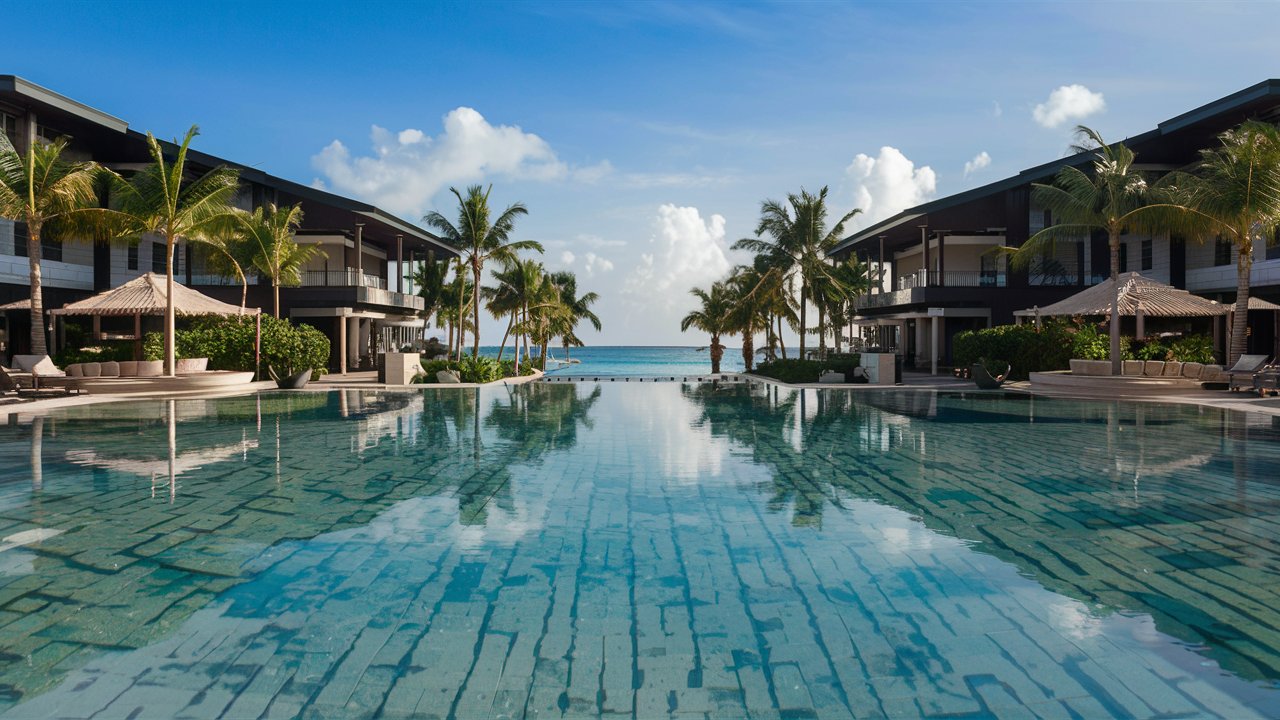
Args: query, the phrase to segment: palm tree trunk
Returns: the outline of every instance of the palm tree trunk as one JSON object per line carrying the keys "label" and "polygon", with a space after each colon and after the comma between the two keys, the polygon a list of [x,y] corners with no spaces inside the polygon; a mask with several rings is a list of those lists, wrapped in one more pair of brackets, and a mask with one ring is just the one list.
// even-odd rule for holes
{"label": "palm tree trunk", "polygon": [[754,341],[753,333],[749,329],[743,332],[742,347],[742,355],[744,363],[744,367],[745,371],[749,372],[753,369]]}
{"label": "palm tree trunk", "polygon": [[800,314],[799,318],[800,324],[799,349],[799,357],[802,361],[806,356],[806,311],[808,291],[807,283],[802,283],[800,295]]}
{"label": "palm tree trunk", "polygon": [[719,374],[721,360],[723,353],[723,347],[720,343],[720,336],[714,333],[711,337],[711,343],[709,350],[712,369],[712,374]]}
{"label": "palm tree trunk", "polygon": [[824,360],[826,356],[826,319],[825,308],[823,304],[817,303],[818,317],[819,358]]}
{"label": "palm tree trunk", "polygon": [[235,266],[242,286],[242,293],[241,310],[243,311],[247,306],[247,277],[237,262]]}
{"label": "palm tree trunk", "polygon": [[479,352],[480,340],[479,328],[480,322],[480,308],[479,297],[481,286],[481,266],[478,258],[473,258],[472,264],[473,276],[473,320],[474,324],[473,333],[474,337],[473,358],[478,356]]}
{"label": "palm tree trunk", "polygon": [[278,319],[280,318],[279,283],[277,282],[273,284],[274,317]]}
{"label": "palm tree trunk", "polygon": [[465,283],[463,279],[463,264],[460,258],[457,261],[456,272],[457,280],[459,285],[458,292],[457,318],[458,338],[458,342],[456,348],[456,361],[461,359],[465,312],[464,299]]}
{"label": "palm tree trunk", "polygon": [[176,239],[170,232],[166,238],[166,301],[165,324],[165,374],[171,377],[176,376],[176,333],[175,310],[173,302],[173,291],[174,281],[173,264],[174,248]]}
{"label": "palm tree trunk", "polygon": [[1237,271],[1237,293],[1226,367],[1232,367],[1240,356],[1247,352],[1248,301],[1250,294],[1250,280],[1252,261],[1252,243],[1249,232],[1252,228],[1246,228],[1238,248]]}
{"label": "palm tree trunk", "polygon": [[505,350],[505,344],[511,332],[511,330],[514,324],[514,314],[509,322],[501,343],[499,347],[499,351],[497,357],[500,362]]}
{"label": "palm tree trunk", "polygon": [[28,222],[27,250],[29,267],[31,330],[30,328],[31,355],[43,355],[47,354],[43,304],[40,232],[42,228],[40,222]]}
{"label": "palm tree trunk", "polygon": [[1119,300],[1120,288],[1118,280],[1120,269],[1120,235],[1119,228],[1110,228],[1109,233],[1111,276],[1114,287],[1110,319],[1110,354],[1113,376],[1120,376],[1122,372],[1121,341],[1121,330],[1119,312]]}
{"label": "palm tree trunk", "polygon": [[777,332],[776,337],[781,355],[781,359],[786,360],[787,358],[787,354],[785,344],[782,333],[783,333],[783,318],[781,314],[777,315]]}

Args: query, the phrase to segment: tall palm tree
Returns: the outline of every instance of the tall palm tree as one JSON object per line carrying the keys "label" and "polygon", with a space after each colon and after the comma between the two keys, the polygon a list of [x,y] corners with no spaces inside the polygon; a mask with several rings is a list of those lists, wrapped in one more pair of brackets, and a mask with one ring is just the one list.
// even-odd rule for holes
{"label": "tall palm tree", "polygon": [[210,230],[206,235],[203,243],[209,252],[204,260],[210,270],[225,277],[233,277],[240,283],[242,291],[241,306],[242,311],[247,305],[247,295],[248,279],[246,269],[253,266],[253,249],[248,244],[238,221],[221,224],[218,228]]}
{"label": "tall palm tree", "polygon": [[173,253],[178,240],[183,239],[189,242],[202,242],[220,226],[224,226],[232,212],[231,202],[239,190],[239,172],[221,165],[190,181],[186,180],[187,170],[186,161],[190,143],[198,134],[198,128],[192,125],[170,160],[159,142],[150,132],[146,138],[152,162],[129,178],[122,193],[119,211],[127,221],[128,234],[136,236],[145,233],[151,233],[164,238],[166,259],[165,372],[173,376],[175,368],[175,314],[173,304]]}
{"label": "tall palm tree", "polygon": [[576,275],[570,271],[560,271],[552,274],[552,280],[559,290],[561,304],[567,309],[557,333],[561,338],[566,360],[569,359],[569,346],[582,347],[584,343],[576,335],[577,324],[586,320],[598,332],[602,330],[602,321],[590,308],[600,298],[596,292],[588,292],[580,296],[577,295]]}
{"label": "tall palm tree", "polygon": [[1071,149],[1094,154],[1090,173],[1073,166],[1062,167],[1050,185],[1036,183],[1032,185],[1032,197],[1036,205],[1049,211],[1055,223],[1031,236],[1020,247],[1007,249],[1015,266],[1026,267],[1034,260],[1050,253],[1059,241],[1079,241],[1097,230],[1107,232],[1110,252],[1110,276],[1116,286],[1110,321],[1110,352],[1114,376],[1121,373],[1120,326],[1118,307],[1121,235],[1132,230],[1154,229],[1153,216],[1144,210],[1150,203],[1150,189],[1146,176],[1134,167],[1135,153],[1122,143],[1107,144],[1097,131],[1081,125],[1075,129],[1081,140]]}
{"label": "tall palm tree", "polygon": [[437,260],[434,251],[429,251],[427,259],[423,262],[412,272],[411,279],[419,297],[424,299],[423,317],[429,319],[436,315],[441,307],[443,302],[449,266],[449,260]]}
{"label": "tall palm tree", "polygon": [[96,184],[103,170],[93,162],[71,162],[62,157],[69,141],[62,137],[49,144],[32,142],[25,154],[19,154],[0,132],[0,217],[26,223],[30,294],[31,338],[31,352],[40,356],[47,353],[43,304],[41,254],[43,240],[61,235],[59,231],[76,227],[94,211],[99,210]]}
{"label": "tall palm tree", "polygon": [[456,188],[449,188],[458,201],[458,224],[454,224],[438,212],[433,211],[423,218],[424,222],[439,231],[445,239],[459,249],[471,271],[473,284],[472,308],[474,315],[475,331],[473,357],[478,356],[480,343],[479,331],[480,303],[479,296],[484,265],[487,260],[505,261],[514,260],[520,250],[534,250],[543,252],[542,245],[534,241],[511,241],[510,237],[517,217],[528,213],[527,209],[520,203],[511,204],[494,220],[490,220],[489,196],[492,188],[484,189],[479,185],[468,186],[465,199]]}
{"label": "tall palm tree", "polygon": [[681,332],[687,331],[691,327],[707,333],[711,336],[709,351],[713,374],[720,373],[720,364],[725,347],[720,343],[721,335],[731,331],[728,316],[732,306],[730,293],[724,282],[714,282],[709,291],[698,288],[694,288],[689,291],[700,301],[700,306],[689,312],[681,321]]}
{"label": "tall palm tree", "polygon": [[[873,282],[868,266],[851,257],[846,261],[832,264],[830,271],[819,276],[813,287],[813,293],[815,304],[830,320],[834,329],[835,347],[837,354],[841,348],[841,330],[848,323],[852,313],[854,299],[868,292]],[[825,344],[822,344],[822,354],[825,355]]]}
{"label": "tall palm tree", "polygon": [[[498,359],[500,360],[505,352],[506,341],[512,334],[520,320],[521,314],[528,304],[531,291],[540,282],[541,270],[539,264],[531,260],[523,260],[505,264],[501,269],[492,273],[496,285],[482,288],[482,294],[486,302],[486,308],[495,319],[508,318],[508,324],[499,348]],[[519,334],[515,342],[517,361],[519,363]]]}
{"label": "tall palm tree", "polygon": [[252,265],[272,282],[274,317],[280,318],[279,287],[284,286],[299,286],[302,281],[302,269],[313,257],[326,255],[317,245],[296,243],[295,234],[301,224],[303,214],[300,204],[279,209],[274,203],[256,209],[251,213],[242,211],[236,214],[241,222],[246,241],[252,250]]}
{"label": "tall palm tree", "polygon": [[1251,120],[1219,136],[1220,147],[1201,150],[1201,158],[1191,173],[1175,172],[1162,179],[1163,201],[1152,205],[1150,213],[1173,232],[1205,240],[1215,236],[1231,241],[1237,252],[1237,289],[1227,362],[1232,365],[1247,349],[1247,322],[1250,279],[1255,241],[1273,237],[1280,226],[1280,129],[1269,123]]}
{"label": "tall palm tree", "polygon": [[[824,186],[816,195],[802,189],[799,194],[789,194],[786,204],[771,200],[762,202],[760,219],[754,237],[741,239],[734,244],[734,249],[745,249],[764,256],[789,280],[799,277],[800,291],[798,300],[800,356],[805,356],[807,325],[807,303],[812,300],[811,289],[814,283],[832,273],[827,254],[843,237],[845,224],[861,210],[855,209],[845,214],[829,230],[826,226],[828,211],[826,205],[828,187]],[[825,338],[825,312],[819,307],[819,337]],[[825,340],[820,338],[820,346],[825,348]]]}

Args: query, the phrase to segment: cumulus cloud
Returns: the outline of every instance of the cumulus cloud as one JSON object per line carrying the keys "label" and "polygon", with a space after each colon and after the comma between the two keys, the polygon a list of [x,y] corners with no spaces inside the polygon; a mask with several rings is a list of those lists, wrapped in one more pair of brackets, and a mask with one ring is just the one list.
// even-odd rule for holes
{"label": "cumulus cloud", "polygon": [[586,168],[571,168],[559,159],[549,144],[537,135],[525,132],[518,126],[490,124],[476,109],[460,107],[444,115],[442,131],[434,137],[412,127],[395,133],[375,125],[371,131],[371,153],[366,155],[354,155],[340,140],[335,140],[312,158],[313,167],[325,177],[315,184],[371,201],[392,212],[407,215],[419,215],[433,196],[448,186],[477,182],[492,176],[514,179],[551,180],[570,178],[587,182],[595,181],[613,171],[608,161]]}
{"label": "cumulus cloud", "polygon": [[572,266],[576,260],[574,252],[568,251],[562,252],[560,257],[561,263],[567,266]]}
{"label": "cumulus cloud", "polygon": [[589,278],[602,273],[611,272],[615,266],[613,262],[592,252],[587,252],[583,258],[583,268],[586,275]]}
{"label": "cumulus cloud", "polygon": [[970,174],[987,168],[991,162],[991,157],[986,151],[982,151],[971,160],[965,163],[964,168],[963,176],[967,178]]}
{"label": "cumulus cloud", "polygon": [[992,116],[998,118],[1002,116],[1003,110],[1001,104],[997,101],[993,101],[993,104],[991,112]]}
{"label": "cumulus cloud", "polygon": [[585,246],[598,249],[603,248],[613,248],[626,246],[626,242],[621,240],[610,240],[596,235],[586,234],[580,234],[575,237],[575,243]]}
{"label": "cumulus cloud", "polygon": [[846,169],[846,174],[854,184],[854,206],[863,211],[852,220],[855,227],[866,227],[905,209],[922,203],[932,198],[936,194],[937,175],[929,166],[918,167],[899,150],[885,145],[874,158],[860,152]]}
{"label": "cumulus cloud", "polygon": [[1092,91],[1080,84],[1063,85],[1051,92],[1047,101],[1036,105],[1033,110],[1033,117],[1037,123],[1046,128],[1055,128],[1069,121],[1077,121],[1104,110],[1105,102],[1102,94]]}
{"label": "cumulus cloud", "polygon": [[674,316],[687,311],[694,301],[687,293],[694,286],[706,286],[726,275],[731,267],[725,236],[725,218],[715,213],[704,221],[697,207],[678,207],[672,204],[665,204],[659,207],[655,222],[656,233],[650,241],[654,247],[652,252],[642,254],[639,262],[624,282],[622,290],[633,303],[643,306],[647,314],[667,322],[679,322]]}

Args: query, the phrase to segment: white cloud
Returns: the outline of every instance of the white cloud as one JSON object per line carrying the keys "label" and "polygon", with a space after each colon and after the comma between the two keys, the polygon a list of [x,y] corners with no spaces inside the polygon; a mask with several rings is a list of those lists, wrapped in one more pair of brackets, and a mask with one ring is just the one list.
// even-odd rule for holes
{"label": "white cloud", "polygon": [[561,263],[567,266],[572,266],[576,260],[574,253],[567,251],[562,252],[560,257]]}
{"label": "white cloud", "polygon": [[997,101],[993,101],[993,104],[991,112],[992,116],[998,118],[1002,116],[1003,110],[1001,104]]}
{"label": "white cloud", "polygon": [[899,149],[884,145],[875,159],[860,152],[846,169],[846,173],[854,183],[854,206],[863,210],[851,220],[854,227],[866,227],[905,209],[922,203],[932,198],[936,194],[937,175],[929,166],[916,167]]}
{"label": "white cloud", "polygon": [[602,273],[611,272],[615,266],[613,262],[592,252],[588,252],[584,256],[583,268],[587,277],[590,278]]}
{"label": "white cloud", "polygon": [[705,221],[696,207],[678,207],[672,204],[663,204],[655,219],[656,234],[650,239],[654,252],[641,254],[640,260],[623,283],[622,291],[630,303],[648,323],[661,327],[678,326],[679,318],[691,308],[695,301],[687,292],[694,287],[705,287],[727,275],[731,265],[727,255],[728,249],[725,238],[725,217],[714,213]]}
{"label": "white cloud", "polygon": [[375,203],[391,212],[411,216],[421,214],[433,196],[448,186],[477,182],[494,175],[512,179],[557,180],[572,176],[589,182],[613,171],[607,161],[596,166],[571,170],[556,154],[545,140],[516,126],[492,125],[475,109],[460,107],[443,116],[443,131],[433,138],[413,128],[394,133],[375,125],[371,131],[372,154],[356,157],[340,140],[335,140],[312,158],[312,164],[325,178],[325,186]]}
{"label": "white cloud", "polygon": [[603,248],[609,248],[624,247],[627,243],[622,240],[608,240],[596,235],[584,234],[580,234],[575,237],[575,243],[585,246],[598,249]]}
{"label": "white cloud", "polygon": [[970,174],[987,168],[991,162],[991,157],[986,151],[982,151],[971,160],[965,163],[964,168],[963,176],[967,178]]}
{"label": "white cloud", "polygon": [[1080,120],[1105,109],[1104,95],[1092,91],[1080,84],[1063,85],[1051,92],[1047,101],[1035,106],[1033,110],[1033,117],[1037,123],[1046,128],[1058,127],[1065,122]]}

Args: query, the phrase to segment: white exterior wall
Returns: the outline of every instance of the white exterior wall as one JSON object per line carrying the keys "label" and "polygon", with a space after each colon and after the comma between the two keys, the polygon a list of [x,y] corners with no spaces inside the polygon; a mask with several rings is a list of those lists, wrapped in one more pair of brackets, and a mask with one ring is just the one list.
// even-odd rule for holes
{"label": "white exterior wall", "polygon": [[[1214,266],[1214,242],[1187,242],[1187,289],[1193,292],[1234,291],[1237,285],[1236,265],[1238,256],[1236,249],[1232,247],[1230,263],[1226,265]],[[1267,260],[1265,243],[1256,242],[1254,247],[1253,262],[1249,283],[1254,287],[1280,285],[1280,259]]]}
{"label": "white exterior wall", "polygon": [[[63,244],[63,257],[61,261],[42,259],[41,265],[43,286],[70,289],[91,290],[93,286],[93,257],[92,248],[88,243],[68,242]],[[28,286],[30,282],[30,268],[28,258],[17,255],[15,249],[14,222],[0,219],[0,283]],[[15,240],[22,243],[26,240]]]}
{"label": "white exterior wall", "polygon": [[[1122,237],[1122,244],[1126,246],[1127,265],[1122,271],[1129,272],[1137,272],[1144,276],[1166,284],[1170,282],[1171,274],[1171,247],[1167,234],[1151,236],[1131,234]],[[1141,249],[1142,241],[1148,238],[1152,239],[1152,267],[1146,270],[1142,269],[1141,261],[1142,257]],[[1108,257],[1107,268],[1110,261]]]}

